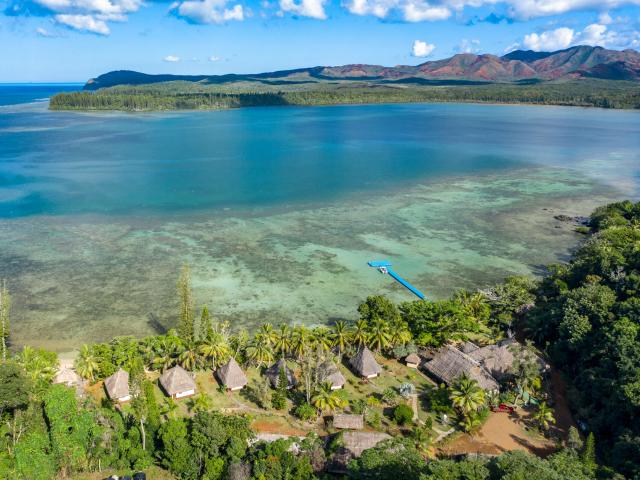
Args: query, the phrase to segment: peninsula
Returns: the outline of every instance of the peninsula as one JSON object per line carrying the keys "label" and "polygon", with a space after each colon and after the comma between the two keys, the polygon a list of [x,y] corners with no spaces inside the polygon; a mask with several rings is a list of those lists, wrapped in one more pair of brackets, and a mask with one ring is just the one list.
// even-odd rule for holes
{"label": "peninsula", "polygon": [[620,51],[588,46],[578,46],[553,52],[515,51],[500,57],[488,54],[479,55],[467,53],[436,61],[430,61],[414,66],[403,65],[392,67],[358,64],[331,67],[321,66],[254,74],[200,75],[152,75],[131,71],[113,71],[88,80],[82,92],[62,93],[51,98],[50,108],[56,110],[115,110],[134,111],[220,109],[259,106],[434,102],[519,103],[633,109],[640,109],[640,53],[630,49]]}

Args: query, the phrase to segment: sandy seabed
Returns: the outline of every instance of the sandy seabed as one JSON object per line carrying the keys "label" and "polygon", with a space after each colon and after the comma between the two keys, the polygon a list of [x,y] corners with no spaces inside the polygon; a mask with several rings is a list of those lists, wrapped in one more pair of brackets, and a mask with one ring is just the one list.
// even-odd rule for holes
{"label": "sandy seabed", "polygon": [[60,351],[70,351],[89,341],[105,341],[116,335],[145,335],[163,331],[174,324],[176,305],[175,283],[181,263],[191,264],[196,303],[207,304],[217,318],[229,320],[234,327],[251,327],[260,322],[320,324],[336,318],[355,319],[357,304],[369,294],[385,294],[397,301],[413,299],[407,291],[365,264],[370,259],[390,259],[398,272],[432,298],[441,298],[460,288],[482,288],[512,274],[542,274],[546,264],[565,260],[581,238],[572,225],[552,218],[557,214],[588,215],[595,206],[623,197],[623,193],[566,169],[536,168],[472,177],[459,177],[427,181],[402,190],[367,193],[319,205],[297,205],[286,208],[237,211],[204,211],[175,216],[42,216],[0,221],[0,275],[7,278],[14,297],[12,342],[16,345],[27,343]]}

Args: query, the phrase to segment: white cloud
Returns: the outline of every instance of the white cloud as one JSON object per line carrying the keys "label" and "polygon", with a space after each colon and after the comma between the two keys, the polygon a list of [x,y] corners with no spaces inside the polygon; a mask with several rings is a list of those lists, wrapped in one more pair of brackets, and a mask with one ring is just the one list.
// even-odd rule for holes
{"label": "white cloud", "polygon": [[524,19],[561,14],[574,11],[594,10],[598,11],[602,11],[620,7],[626,5],[640,5],[640,0],[507,0],[505,3],[509,4],[513,16]]}
{"label": "white cloud", "polygon": [[614,22],[612,18],[608,12],[603,12],[599,15],[598,19],[598,23],[604,25],[609,25]]}
{"label": "white cloud", "polygon": [[221,58],[217,56],[211,56],[207,59],[211,62],[216,62],[221,60]]}
{"label": "white cloud", "polygon": [[575,37],[575,31],[566,27],[562,27],[557,29],[540,33],[532,33],[525,36],[523,42],[525,48],[536,51],[553,51],[567,48],[571,45]]}
{"label": "white cloud", "polygon": [[448,8],[441,6],[432,6],[424,2],[407,2],[402,8],[405,20],[411,22],[433,21],[444,20],[450,17],[452,13]]}
{"label": "white cloud", "polygon": [[[608,46],[632,46],[637,32],[632,32],[631,35],[620,35],[614,31],[609,31],[606,25],[595,23],[587,26],[581,31],[577,32],[570,28],[564,27],[540,33],[533,33],[525,36],[522,44],[525,48],[537,51],[551,51],[564,49],[576,45],[586,45],[607,47]],[[512,50],[519,47],[521,44],[515,44],[510,47]]]}
{"label": "white cloud", "polygon": [[413,44],[412,51],[412,56],[417,57],[428,57],[433,52],[436,47],[434,44],[429,44],[425,41],[415,40]]}
{"label": "white cloud", "polygon": [[297,3],[296,0],[280,0],[279,3],[280,9],[284,12],[290,12],[302,16],[323,20],[327,18],[324,7],[325,7],[326,0],[301,0]]}
{"label": "white cloud", "polygon": [[456,47],[456,51],[460,53],[478,53],[480,50],[480,41],[477,39],[473,39],[471,40],[464,38],[459,43]]}
{"label": "white cloud", "polygon": [[435,21],[444,20],[452,16],[452,10],[444,3],[435,4],[429,3],[423,0],[346,0],[344,5],[350,13],[363,16],[370,15],[380,18],[385,18],[393,14],[405,21],[410,22]]}
{"label": "white cloud", "polygon": [[80,31],[84,31],[101,35],[109,35],[110,30],[105,21],[93,15],[71,14],[59,14],[54,16],[55,21],[70,28]]}
{"label": "white cloud", "polygon": [[44,28],[40,27],[39,27],[35,29],[38,36],[50,38],[55,38],[57,35],[51,32],[50,32]]}
{"label": "white cloud", "polygon": [[227,9],[228,0],[188,0],[181,2],[177,2],[172,5],[172,10],[179,16],[194,23],[203,24],[220,24],[230,20],[240,21],[244,20],[244,14],[243,5],[237,4]]}
{"label": "white cloud", "polygon": [[165,57],[164,56],[163,61],[173,63],[178,62],[180,61],[180,57],[173,55],[169,55]]}

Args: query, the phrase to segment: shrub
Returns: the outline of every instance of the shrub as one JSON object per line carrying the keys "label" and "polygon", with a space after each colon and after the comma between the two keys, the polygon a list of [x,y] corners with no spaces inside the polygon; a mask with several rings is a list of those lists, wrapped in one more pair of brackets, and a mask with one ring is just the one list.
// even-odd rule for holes
{"label": "shrub", "polygon": [[413,418],[413,412],[412,408],[405,404],[400,404],[395,408],[394,413],[394,418],[396,422],[400,425],[404,425],[412,422]]}
{"label": "shrub", "polygon": [[317,413],[316,409],[311,405],[307,403],[303,403],[296,407],[294,411],[294,415],[304,421],[308,421],[316,417]]}

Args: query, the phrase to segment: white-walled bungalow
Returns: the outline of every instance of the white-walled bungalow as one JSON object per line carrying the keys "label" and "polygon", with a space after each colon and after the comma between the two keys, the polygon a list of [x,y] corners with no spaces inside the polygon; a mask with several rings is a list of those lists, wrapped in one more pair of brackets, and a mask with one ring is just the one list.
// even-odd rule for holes
{"label": "white-walled bungalow", "polygon": [[334,361],[328,359],[321,364],[318,369],[319,382],[324,383],[329,383],[332,390],[337,390],[343,388],[346,382],[345,378]]}
{"label": "white-walled bungalow", "polygon": [[418,368],[420,364],[421,360],[420,356],[416,353],[412,353],[405,357],[405,364],[410,368]]}
{"label": "white-walled bungalow", "polygon": [[364,378],[374,378],[381,374],[382,369],[375,359],[374,355],[367,347],[363,347],[350,361],[350,365],[356,374]]}
{"label": "white-walled bungalow", "polygon": [[231,356],[230,360],[216,371],[217,378],[227,390],[232,391],[241,390],[248,382],[246,376],[235,359]]}
{"label": "white-walled bungalow", "polygon": [[131,397],[129,389],[129,373],[121,368],[116,373],[105,379],[104,386],[107,394],[110,399],[116,402],[123,403],[129,401]]}
{"label": "white-walled bungalow", "polygon": [[175,399],[190,397],[196,393],[196,384],[191,374],[190,374],[180,366],[176,366],[166,371],[160,376],[159,381],[166,394]]}

